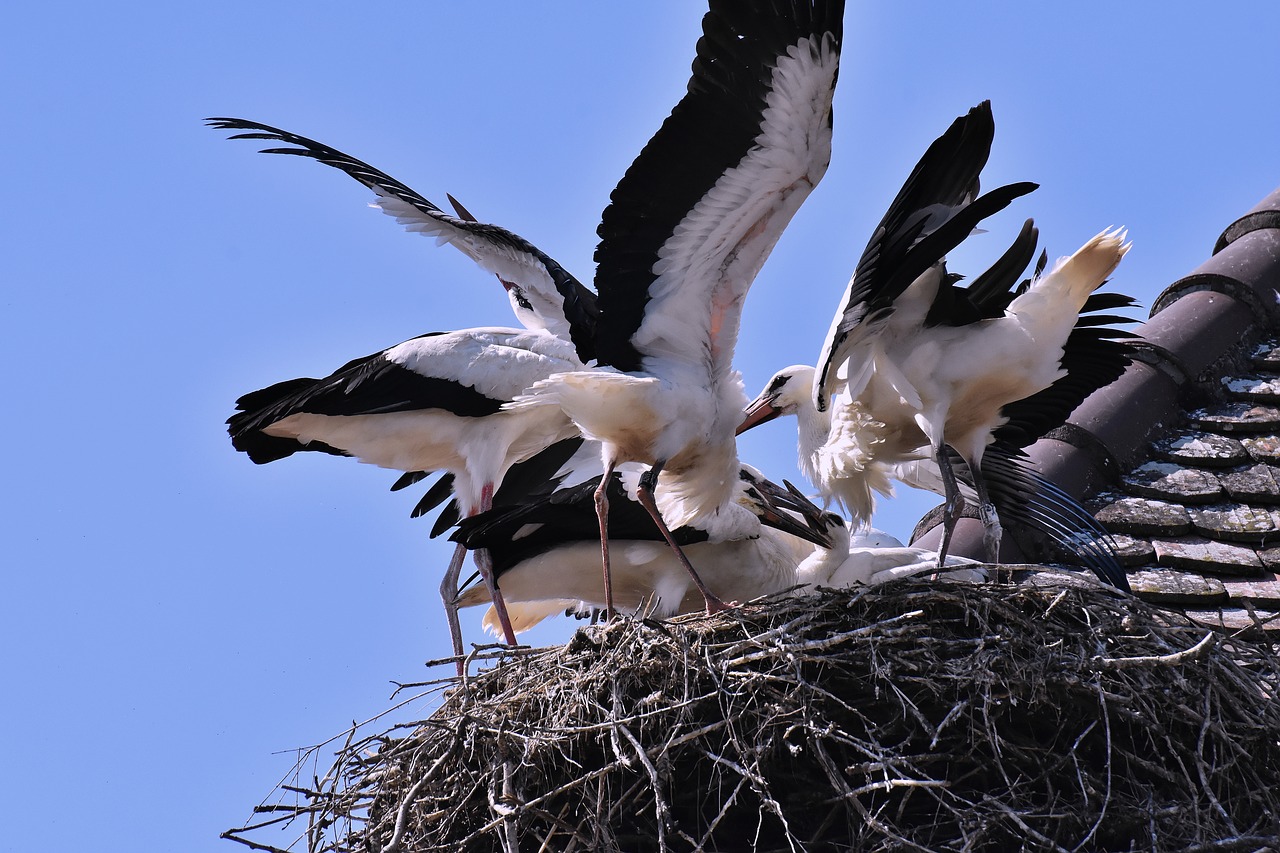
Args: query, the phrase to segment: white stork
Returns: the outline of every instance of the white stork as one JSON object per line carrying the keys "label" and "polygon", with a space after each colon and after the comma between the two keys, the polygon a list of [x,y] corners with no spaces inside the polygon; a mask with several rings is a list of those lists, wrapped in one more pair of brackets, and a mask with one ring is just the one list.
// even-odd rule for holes
{"label": "white stork", "polygon": [[[1031,514],[1064,546],[1080,534],[1092,542],[1105,535],[1074,502],[1016,461],[1017,449],[1062,422],[1084,395],[1116,378],[1130,358],[1127,349],[1112,339],[1127,334],[1097,327],[1116,318],[1080,315],[1131,304],[1127,297],[1094,294],[1128,249],[1121,232],[1105,232],[1013,294],[1012,287],[1035,251],[1036,233],[1029,220],[1008,252],[966,290],[946,271],[945,254],[966,238],[980,221],[1036,187],[1017,183],[978,197],[978,178],[987,158],[995,128],[986,102],[960,118],[928,149],[887,212],[858,264],[815,368],[797,365],[777,373],[747,411],[743,430],[778,414],[797,414],[801,466],[822,495],[846,506],[858,522],[870,518],[874,491],[888,493],[890,477],[925,458],[933,461],[947,499],[941,553],[944,557],[962,501],[950,461],[953,450],[967,467],[986,532],[985,541],[993,560],[1000,540],[999,520],[982,471],[985,456],[999,455],[1009,490],[1004,505],[1015,513],[1028,496],[1039,501]],[[1124,586],[1124,574],[1102,546],[1088,565],[1112,583]],[[1019,435],[987,450],[993,439]]]}
{"label": "white stork", "polygon": [[[722,599],[743,602],[794,589],[800,594],[818,587],[842,589],[938,571],[938,553],[909,547],[879,531],[866,531],[852,537],[842,518],[820,510],[794,492],[786,493],[745,467],[739,489],[743,505],[760,515],[767,526],[757,538],[713,542],[697,528],[679,528],[672,533],[698,567],[707,586]],[[588,613],[603,607],[604,592],[595,545],[594,481],[575,488],[565,488],[517,507],[503,506],[463,521],[455,537],[473,547],[491,547],[498,581],[517,633],[566,610]],[[615,475],[610,485],[609,519],[613,546],[613,602],[623,611],[658,618],[695,612],[705,605],[691,587],[690,578],[635,499],[637,477]],[[982,580],[984,575],[967,558],[947,557],[946,562],[951,580]],[[488,589],[474,585],[458,598],[461,608],[489,603]],[[500,627],[493,608],[484,616],[483,627],[496,634]]]}
{"label": "white stork", "polygon": [[[403,471],[444,470],[453,476],[453,491],[464,516],[489,509],[495,488],[512,465],[538,453],[557,441],[577,435],[575,427],[555,409],[504,410],[503,405],[538,380],[557,372],[580,367],[573,345],[545,332],[497,328],[479,328],[421,336],[349,363],[324,379],[303,378],[282,382],[241,397],[228,423],[233,445],[261,465],[306,449],[344,455],[386,468]],[[456,655],[462,652],[455,600],[465,549],[459,546],[441,585]],[[478,552],[475,559],[488,586],[494,577],[487,554]],[[515,643],[499,594],[493,595],[508,642]]]}
{"label": "white stork", "polygon": [[557,407],[576,423],[586,437],[602,442],[605,474],[596,495],[606,610],[612,610],[606,475],[622,462],[650,465],[639,486],[639,497],[703,596],[708,611],[725,607],[685,558],[669,529],[694,525],[720,540],[741,540],[758,534],[760,520],[733,499],[739,470],[734,435],[746,397],[732,363],[742,305],[750,285],[789,220],[825,172],[830,157],[832,97],[837,74],[844,3],[840,0],[812,0],[781,4],[752,0],[711,0],[687,92],[615,188],[601,221],[595,280],[600,302],[594,350],[598,368],[564,373],[540,382],[513,404],[516,408]]}
{"label": "white stork", "polygon": [[[705,606],[703,596],[638,499],[640,468],[627,465],[625,470],[523,498],[512,494],[523,472],[514,469],[495,500],[494,510],[462,520],[452,538],[470,547],[489,551],[499,589],[518,617],[514,623],[519,631],[570,605],[581,611],[614,606],[625,612],[661,618]],[[669,534],[698,562],[703,582],[720,598],[742,602],[794,586],[797,566],[816,547],[831,548],[834,527],[844,528],[842,520],[766,480],[752,469],[743,466],[734,482],[734,504],[758,519],[759,533],[747,538],[724,539],[722,530],[694,525],[676,527]],[[612,591],[607,594],[601,573],[595,495],[602,482],[609,494],[608,509],[613,561]],[[488,589],[476,587],[464,592],[458,604],[468,606],[489,602]]]}

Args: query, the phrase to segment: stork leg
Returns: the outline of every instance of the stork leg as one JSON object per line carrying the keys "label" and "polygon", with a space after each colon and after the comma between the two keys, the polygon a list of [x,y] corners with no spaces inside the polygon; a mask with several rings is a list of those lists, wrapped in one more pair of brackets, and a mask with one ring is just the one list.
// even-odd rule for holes
{"label": "stork leg", "polygon": [[458,581],[467,550],[464,545],[459,544],[441,582],[440,593],[445,606],[446,617],[452,641],[454,655],[459,658],[456,665],[459,677],[465,675],[465,664],[462,658],[464,651],[457,604],[458,592]]}
{"label": "stork leg", "polygon": [[[517,642],[501,592],[497,585],[494,575],[492,560],[487,549],[476,549],[475,554],[475,562],[488,590],[503,633],[504,639],[508,645],[515,646]],[[493,484],[489,483],[482,488],[479,512],[485,512],[492,508]]]}
{"label": "stork leg", "polygon": [[730,609],[728,605],[708,589],[674,539],[668,527],[657,508],[653,493],[662,464],[656,464],[641,476],[637,496],[639,501],[646,509],[682,565],[691,577],[699,591],[703,594],[707,613],[714,613]]}
{"label": "stork leg", "polygon": [[938,568],[943,569],[953,532],[964,506],[964,500],[961,495],[945,443],[935,446],[935,456],[944,486],[943,534],[938,553]]}
{"label": "stork leg", "polygon": [[999,551],[1002,538],[1002,529],[997,510],[995,506],[989,497],[985,482],[977,465],[970,464],[970,469],[972,473],[979,501],[978,514],[984,530],[983,539],[984,551],[988,562],[996,565],[999,561]]}
{"label": "stork leg", "polygon": [[614,615],[608,538],[608,505],[607,488],[612,476],[615,465],[614,460],[607,460],[604,465],[605,471],[597,488],[594,493],[595,508],[597,513],[601,546],[604,598],[604,621],[610,621]]}

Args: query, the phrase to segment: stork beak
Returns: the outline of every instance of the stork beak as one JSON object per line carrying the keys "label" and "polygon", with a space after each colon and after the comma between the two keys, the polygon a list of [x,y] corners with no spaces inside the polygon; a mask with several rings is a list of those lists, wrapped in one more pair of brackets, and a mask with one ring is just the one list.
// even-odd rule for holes
{"label": "stork beak", "polygon": [[826,531],[802,522],[790,513],[766,505],[760,508],[757,514],[761,522],[780,531],[828,549],[833,546],[833,541]]}
{"label": "stork beak", "polygon": [[739,435],[756,426],[774,419],[782,414],[782,410],[774,405],[771,395],[766,394],[760,396],[746,407],[743,420],[736,430],[735,435]]}

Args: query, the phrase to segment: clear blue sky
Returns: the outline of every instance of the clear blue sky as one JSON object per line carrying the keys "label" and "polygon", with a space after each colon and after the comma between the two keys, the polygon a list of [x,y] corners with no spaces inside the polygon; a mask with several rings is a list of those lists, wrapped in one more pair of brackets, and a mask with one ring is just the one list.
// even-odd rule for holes
{"label": "clear blue sky", "polygon": [[[409,233],[365,206],[370,194],[340,174],[301,160],[265,157],[200,125],[206,115],[242,116],[298,131],[357,155],[439,201],[450,191],[480,216],[519,231],[589,281],[597,218],[616,180],[683,91],[703,8],[696,2],[307,3],[95,4],[50,1],[13,6],[0,35],[1,152],[6,171],[0,243],[0,352],[7,367],[0,658],[6,692],[0,718],[9,739],[0,768],[0,850],[240,850],[217,833],[242,821],[291,765],[288,749],[317,742],[385,707],[391,681],[425,678],[422,662],[448,651],[435,589],[449,549],[407,517],[415,496],[387,493],[394,474],[323,455],[257,467],[231,449],[222,425],[238,395],[282,379],[317,374],[421,332],[512,322],[498,287],[455,252]],[[1258,2],[1203,5],[852,2],[848,9],[832,168],[780,242],[749,297],[738,353],[750,394],[780,365],[813,360],[852,265],[889,198],[929,141],[979,99],[993,100],[998,133],[986,184],[1033,179],[1043,188],[1015,205],[953,268],[975,274],[1028,214],[1036,217],[1051,254],[1065,254],[1108,225],[1128,225],[1134,246],[1114,282],[1149,305],[1161,288],[1200,265],[1225,226],[1280,183],[1280,108],[1274,86],[1280,5]],[[743,441],[742,455],[776,478],[794,475],[794,426],[784,421]],[[886,504],[877,525],[904,537],[930,499]]]}

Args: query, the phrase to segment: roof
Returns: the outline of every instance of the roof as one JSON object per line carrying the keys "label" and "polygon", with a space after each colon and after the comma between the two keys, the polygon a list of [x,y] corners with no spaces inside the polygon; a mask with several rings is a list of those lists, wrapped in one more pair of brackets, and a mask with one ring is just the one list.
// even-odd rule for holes
{"label": "roof", "polygon": [[[1027,449],[1042,473],[1088,507],[1115,538],[1136,595],[1229,628],[1259,624],[1280,630],[1280,391],[1280,193],[1279,188],[1223,231],[1209,260],[1165,290],[1153,306],[1150,319],[1136,330],[1138,357],[1121,378],[1098,391],[1078,407],[1066,424]],[[980,524],[963,518],[953,540],[952,553],[975,557],[982,555]],[[936,511],[923,518],[913,538],[920,545],[935,545],[940,533]],[[1033,547],[1009,540],[1001,549],[1002,562],[1025,562]]]}

